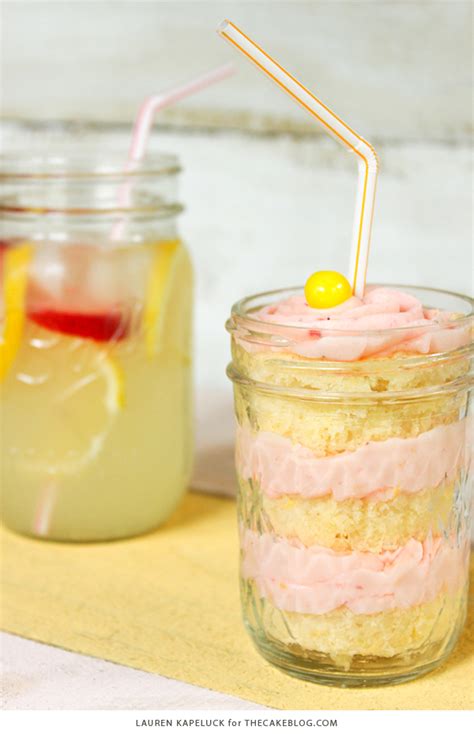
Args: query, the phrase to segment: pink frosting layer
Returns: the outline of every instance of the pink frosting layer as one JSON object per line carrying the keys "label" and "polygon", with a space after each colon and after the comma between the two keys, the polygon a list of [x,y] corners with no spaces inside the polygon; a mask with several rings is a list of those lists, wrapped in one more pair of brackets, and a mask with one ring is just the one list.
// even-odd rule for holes
{"label": "pink frosting layer", "polygon": [[458,470],[466,462],[468,433],[466,419],[456,423],[438,427],[412,438],[391,438],[384,441],[370,441],[358,449],[324,457],[318,457],[309,449],[299,444],[294,444],[287,438],[271,432],[252,433],[248,428],[237,427],[236,456],[237,471],[243,479],[254,479],[267,496],[297,495],[306,498],[317,498],[331,493],[337,501],[353,498],[370,497],[374,499],[389,499],[397,488],[407,493],[414,493],[428,487],[435,487],[444,480],[454,478]]}
{"label": "pink frosting layer", "polygon": [[339,553],[319,546],[305,547],[297,542],[241,528],[242,559],[241,571],[244,578],[255,580],[259,592],[281,610],[310,614],[325,614],[344,605],[356,614],[369,614],[399,608],[406,608],[433,600],[441,591],[454,591],[463,584],[467,570],[468,546],[456,547],[443,538],[429,538],[422,543],[413,539],[395,551],[376,554],[359,552]]}
{"label": "pink frosting layer", "polygon": [[[363,298],[352,297],[335,308],[321,310],[313,309],[307,304],[303,295],[296,295],[265,307],[252,316],[270,325],[279,323],[278,334],[295,342],[287,349],[293,353],[313,358],[325,358],[333,360],[354,361],[371,355],[386,356],[398,351],[424,354],[446,352],[469,343],[470,334],[468,326],[457,324],[453,313],[424,308],[421,302],[412,295],[384,287],[368,287]],[[265,347],[242,340],[240,342],[247,351],[261,351]],[[395,330],[406,327],[414,327],[402,332],[376,333],[385,330]],[[304,329],[285,331],[284,326],[308,327]],[[367,331],[373,334],[350,333]],[[438,329],[428,328],[434,325],[440,325]],[[336,331],[347,332],[342,334],[330,333]]]}

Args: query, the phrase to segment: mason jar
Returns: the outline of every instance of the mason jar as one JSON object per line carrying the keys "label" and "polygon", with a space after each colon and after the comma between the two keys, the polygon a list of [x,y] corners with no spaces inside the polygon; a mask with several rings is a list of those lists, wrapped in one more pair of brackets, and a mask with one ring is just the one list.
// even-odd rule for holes
{"label": "mason jar", "polygon": [[245,626],[262,656],[291,675],[320,683],[344,686],[392,684],[413,678],[439,665],[452,651],[465,621],[468,574],[470,499],[469,492],[470,447],[469,398],[472,387],[472,301],[454,293],[400,286],[407,299],[414,297],[430,309],[441,309],[452,316],[426,325],[418,322],[398,329],[340,330],[322,320],[317,329],[279,317],[275,304],[301,298],[301,289],[270,292],[244,299],[234,306],[227,326],[232,338],[232,360],[227,373],[233,382],[237,422],[236,465],[239,485],[238,508],[241,556],[241,596]]}
{"label": "mason jar", "polygon": [[89,152],[75,157],[3,157],[1,164],[1,226],[0,261],[2,341],[0,346],[2,517],[7,527],[23,534],[62,541],[98,541],[131,536],[154,529],[168,518],[186,489],[190,474],[192,455],[191,356],[192,274],[190,259],[176,228],[182,207],[177,200],[178,161],[171,155],[148,156],[145,162],[127,166],[120,157]]}

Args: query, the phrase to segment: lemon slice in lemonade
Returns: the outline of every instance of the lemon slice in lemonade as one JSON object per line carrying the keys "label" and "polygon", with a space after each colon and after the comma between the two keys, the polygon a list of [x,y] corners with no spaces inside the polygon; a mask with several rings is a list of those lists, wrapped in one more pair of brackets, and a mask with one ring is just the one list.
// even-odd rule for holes
{"label": "lemon slice in lemonade", "polygon": [[14,360],[20,345],[23,331],[25,316],[25,301],[29,264],[32,257],[32,247],[27,244],[14,247],[8,247],[4,249],[2,258],[3,272],[3,299],[4,307],[2,335],[0,341],[0,380],[4,379]]}
{"label": "lemon slice in lemonade", "polygon": [[166,311],[174,288],[181,288],[186,289],[187,284],[183,282],[178,283],[179,273],[184,261],[185,253],[183,245],[177,240],[158,242],[153,248],[153,252],[147,288],[144,312],[144,320],[145,343],[147,355],[150,359],[159,352],[163,343]]}
{"label": "lemon slice in lemonade", "polygon": [[[32,472],[50,476],[59,476],[79,472],[98,458],[106,440],[115,427],[117,417],[124,405],[124,381],[121,366],[109,353],[109,349],[92,341],[64,335],[43,328],[29,321],[25,326],[22,344],[18,352],[14,370],[8,374],[3,392],[4,414],[8,417],[7,426],[10,446],[14,447],[16,463],[26,473]],[[25,406],[30,419],[25,420]]]}

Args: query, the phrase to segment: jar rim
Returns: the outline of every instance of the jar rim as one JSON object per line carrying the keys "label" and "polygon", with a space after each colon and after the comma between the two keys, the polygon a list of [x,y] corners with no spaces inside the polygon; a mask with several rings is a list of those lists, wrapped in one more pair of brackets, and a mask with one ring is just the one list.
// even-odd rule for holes
{"label": "jar rim", "polygon": [[148,155],[143,159],[129,163],[125,154],[114,150],[101,152],[94,148],[78,153],[72,153],[59,151],[53,154],[43,154],[15,152],[0,153],[0,180],[19,181],[68,180],[78,180],[87,178],[102,179],[169,176],[178,174],[182,170],[176,155],[165,153],[155,153]]}
{"label": "jar rim", "polygon": [[[352,391],[342,390],[328,390],[305,386],[291,386],[276,384],[255,379],[250,375],[236,368],[235,363],[230,361],[226,369],[226,376],[234,383],[266,394],[278,396],[285,396],[324,403],[339,403],[342,399],[348,404],[388,404],[405,402],[411,404],[415,401],[448,394],[454,394],[471,389],[473,381],[470,373],[443,384],[434,384],[429,386],[404,388],[399,390],[375,391],[374,392],[357,390]],[[322,364],[322,372],[332,369],[337,363]],[[410,367],[417,367],[416,359],[415,364],[411,363]],[[426,355],[430,358],[434,356],[436,361],[437,355]],[[468,356],[464,354],[457,355],[461,358]],[[297,368],[298,364],[292,366]]]}
{"label": "jar rim", "polygon": [[[237,326],[258,334],[277,335],[282,329],[287,336],[292,333],[296,336],[308,331],[312,327],[307,324],[296,325],[275,321],[267,322],[250,315],[257,309],[286,297],[303,294],[304,290],[303,285],[261,292],[248,296],[234,303],[231,310],[231,317],[227,324],[228,331],[233,331],[233,327]],[[441,323],[435,322],[418,326],[411,324],[401,327],[381,329],[350,330],[332,328],[326,331],[327,335],[342,337],[385,337],[413,332],[414,328],[421,331],[430,333],[434,331],[447,328],[468,326],[473,319],[474,313],[474,299],[468,296],[448,290],[409,285],[376,283],[372,286],[401,290],[408,293],[416,291],[454,299],[464,306],[468,311],[454,321]],[[318,324],[317,328],[319,332],[324,333],[324,328],[323,324]]]}
{"label": "jar rim", "polygon": [[[58,148],[52,155],[34,151],[19,152],[9,151],[0,155],[0,182],[3,186],[0,202],[0,217],[23,221],[27,218],[58,217],[99,219],[132,216],[142,218],[174,218],[183,211],[182,205],[175,200],[175,177],[181,170],[176,155],[164,153],[155,153],[139,161],[128,162],[126,154],[115,149],[102,151],[96,146],[88,146],[77,152]],[[75,200],[73,196],[65,200],[62,191],[83,192],[87,189],[100,193],[93,201],[89,198]],[[120,191],[137,191],[140,195],[129,201],[120,200]]]}

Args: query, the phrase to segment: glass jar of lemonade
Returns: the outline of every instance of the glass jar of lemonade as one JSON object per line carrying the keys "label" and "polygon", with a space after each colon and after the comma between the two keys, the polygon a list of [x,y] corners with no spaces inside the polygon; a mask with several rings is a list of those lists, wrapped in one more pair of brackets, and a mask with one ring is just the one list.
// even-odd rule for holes
{"label": "glass jar of lemonade", "polygon": [[1,325],[0,358],[2,518],[7,527],[28,535],[64,541],[98,541],[130,536],[151,530],[167,519],[184,492],[190,476],[192,454],[191,342],[192,268],[188,254],[177,232],[176,220],[182,209],[176,198],[177,161],[172,155],[153,156],[129,169],[119,157],[88,154],[82,157],[24,158],[3,157],[1,165],[0,313]]}

